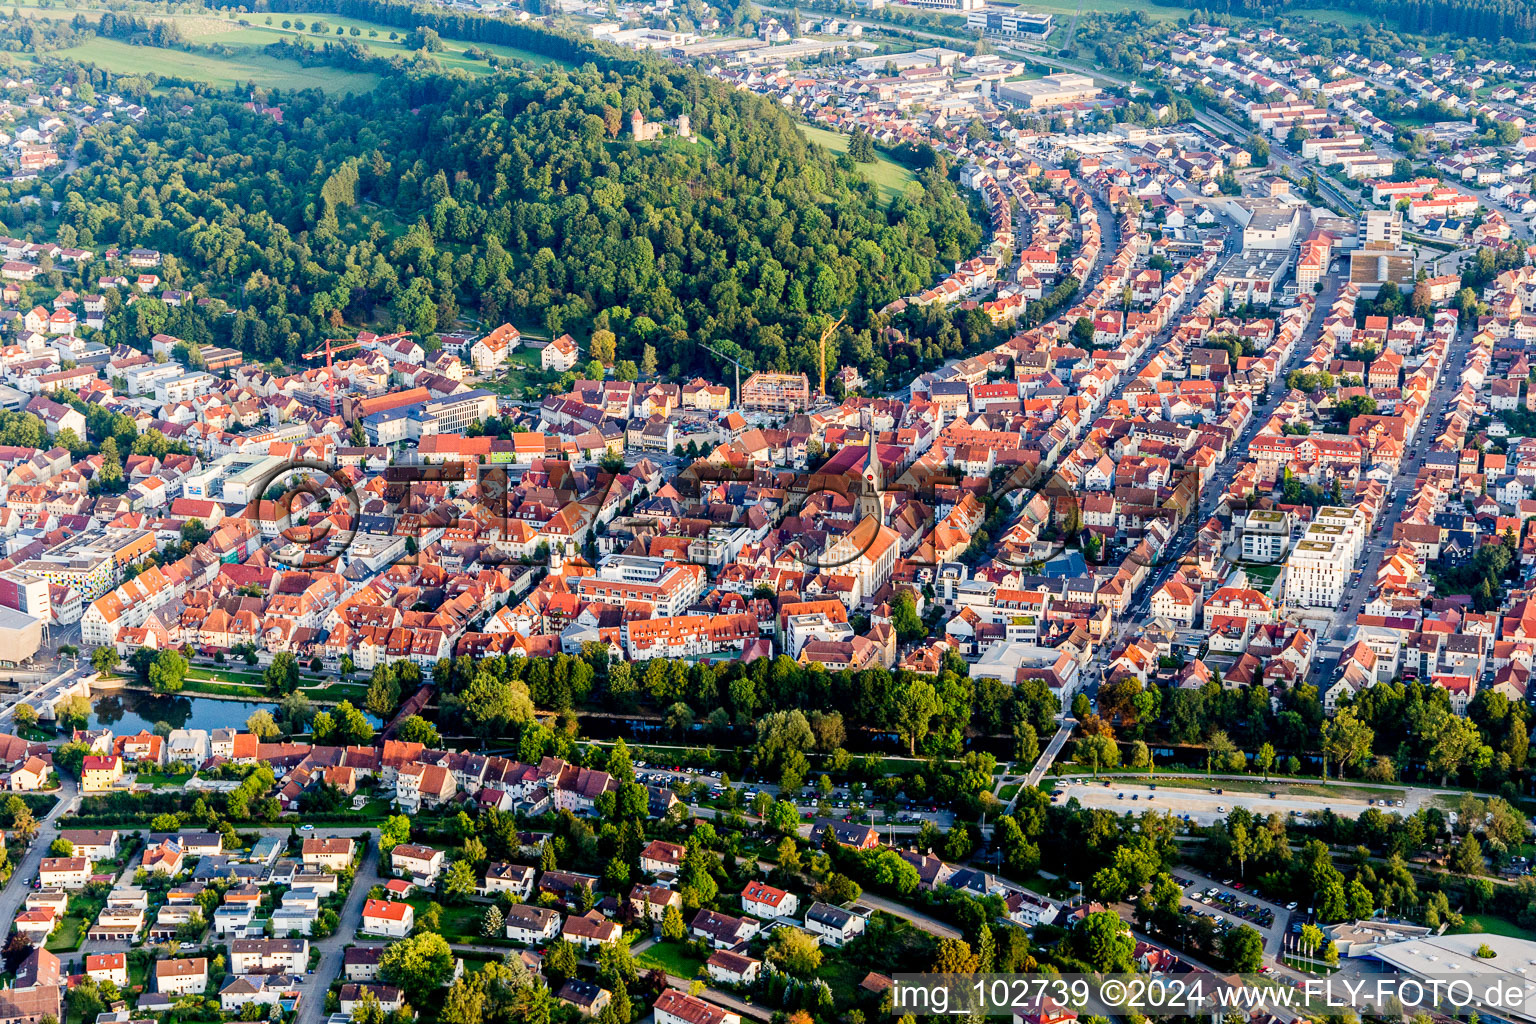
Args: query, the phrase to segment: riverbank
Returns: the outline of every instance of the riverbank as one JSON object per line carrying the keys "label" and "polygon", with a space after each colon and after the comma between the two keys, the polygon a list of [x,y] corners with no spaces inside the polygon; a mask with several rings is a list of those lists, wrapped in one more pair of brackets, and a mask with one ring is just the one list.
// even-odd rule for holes
{"label": "riverbank", "polygon": [[[269,691],[263,686],[227,682],[196,676],[189,676],[183,683],[182,689],[174,694],[160,694],[147,685],[130,681],[127,677],[115,676],[98,679],[92,686],[92,693],[138,692],[160,697],[193,696],[230,701],[276,703]],[[309,687],[301,686],[297,692],[303,693],[316,707],[333,707],[347,700],[359,705],[366,695],[367,688],[357,684],[329,683],[323,686]]]}

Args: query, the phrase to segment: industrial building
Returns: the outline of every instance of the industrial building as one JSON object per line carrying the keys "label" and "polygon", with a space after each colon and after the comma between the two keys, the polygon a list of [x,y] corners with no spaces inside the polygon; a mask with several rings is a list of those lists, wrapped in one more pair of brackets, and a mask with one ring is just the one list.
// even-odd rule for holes
{"label": "industrial building", "polygon": [[1050,35],[1054,27],[1053,14],[1030,12],[1012,8],[984,7],[970,12],[967,18],[967,28],[992,35],[1013,36],[1023,35],[1044,38]]}
{"label": "industrial building", "polygon": [[1003,83],[998,90],[999,98],[1020,103],[1032,109],[1042,109],[1095,100],[1102,92],[1089,76],[1067,72],[1060,72],[1034,80]]}
{"label": "industrial building", "polygon": [[1411,290],[1415,283],[1415,257],[1412,249],[1392,246],[1388,241],[1365,242],[1362,247],[1350,253],[1349,281],[1359,286],[1361,298],[1374,299],[1380,292],[1382,285],[1390,281],[1403,291]]}

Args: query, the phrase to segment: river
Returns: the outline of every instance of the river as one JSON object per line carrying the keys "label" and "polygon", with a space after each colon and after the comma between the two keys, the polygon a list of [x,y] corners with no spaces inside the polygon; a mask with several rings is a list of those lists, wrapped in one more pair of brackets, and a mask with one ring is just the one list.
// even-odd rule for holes
{"label": "river", "polygon": [[[193,696],[163,696],[140,691],[124,690],[112,693],[98,694],[92,702],[91,728],[111,728],[116,735],[130,735],[143,730],[153,731],[157,723],[163,722],[173,729],[191,728],[211,731],[220,728],[243,729],[246,721],[256,710],[267,710],[277,717],[277,704],[252,701],[236,701]],[[366,715],[376,728],[382,727],[382,721],[374,716]]]}

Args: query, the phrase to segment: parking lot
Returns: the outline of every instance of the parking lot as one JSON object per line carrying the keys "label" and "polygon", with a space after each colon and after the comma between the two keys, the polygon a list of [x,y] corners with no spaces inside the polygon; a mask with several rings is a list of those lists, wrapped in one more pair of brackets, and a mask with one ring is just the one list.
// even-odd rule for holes
{"label": "parking lot", "polygon": [[1285,931],[1295,905],[1281,906],[1263,899],[1263,895],[1241,880],[1228,878],[1220,881],[1186,871],[1179,871],[1171,876],[1185,893],[1181,904],[1195,913],[1212,919],[1221,931],[1244,924],[1254,927],[1263,937],[1266,956],[1275,956],[1280,952]]}
{"label": "parking lot", "polygon": [[1225,819],[1233,807],[1242,806],[1257,814],[1313,815],[1326,806],[1342,817],[1356,817],[1372,805],[1387,813],[1409,815],[1434,794],[1408,787],[1390,787],[1393,798],[1363,798],[1346,788],[1324,799],[1317,796],[1288,793],[1286,783],[1276,780],[1273,790],[1260,792],[1227,790],[1219,780],[1204,788],[1154,783],[1117,777],[1095,781],[1087,779],[1062,779],[1055,783],[1057,794],[1053,802],[1064,803],[1075,798],[1082,806],[1104,808],[1135,815],[1151,811],[1164,812],[1192,825],[1208,825]]}

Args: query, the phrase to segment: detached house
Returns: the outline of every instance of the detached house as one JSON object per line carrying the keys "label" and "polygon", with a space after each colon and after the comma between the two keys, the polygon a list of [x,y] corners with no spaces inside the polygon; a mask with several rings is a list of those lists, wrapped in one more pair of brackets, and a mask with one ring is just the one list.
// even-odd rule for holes
{"label": "detached house", "polygon": [[414,912],[412,907],[405,902],[369,899],[364,906],[361,931],[368,934],[392,938],[402,938],[408,935],[414,926]]}
{"label": "detached house", "polygon": [[864,931],[865,918],[850,911],[817,901],[807,912],[805,918],[806,930],[831,946],[841,946]]}
{"label": "detached house", "polygon": [[174,877],[182,870],[185,860],[185,852],[180,843],[167,839],[147,847],[141,856],[141,868],[152,873],[163,873]]}
{"label": "detached house", "polygon": [[749,941],[761,931],[761,924],[751,917],[736,917],[703,908],[695,917],[690,925],[689,934],[691,938],[707,940],[715,949],[728,949]]}
{"label": "detached house", "polygon": [[208,977],[208,961],[204,958],[159,960],[155,965],[156,991],[171,996],[205,993]]}
{"label": "detached house", "polygon": [[409,878],[416,886],[429,887],[434,885],[442,870],[444,856],[442,851],[423,846],[408,844],[401,844],[394,847],[391,853],[391,865],[397,875]]}
{"label": "detached house", "polygon": [[541,944],[554,939],[561,932],[561,915],[553,910],[528,904],[514,904],[506,909],[504,918],[506,938],[529,945]]}
{"label": "detached house", "polygon": [[622,927],[595,910],[591,910],[580,916],[573,915],[567,918],[562,929],[562,938],[582,949],[590,949],[596,946],[619,941],[622,936]]}
{"label": "detached house", "polygon": [[55,887],[67,889],[82,889],[90,880],[90,861],[83,857],[46,857],[41,862],[38,875],[39,884],[44,887]]}
{"label": "detached house", "polygon": [[122,952],[90,954],[85,957],[85,975],[100,982],[111,981],[121,988],[128,985],[128,975],[126,965],[126,954]]}
{"label": "detached house", "polygon": [[572,369],[576,366],[579,356],[576,344],[569,334],[562,334],[545,346],[541,353],[541,368],[547,371],[564,372]]}
{"label": "detached house", "polygon": [[526,903],[531,897],[536,873],[532,867],[504,862],[492,862],[487,867],[481,890],[481,895],[489,895],[500,892],[510,892]]}
{"label": "detached house", "polygon": [[798,899],[794,894],[755,880],[748,883],[741,894],[741,902],[744,911],[752,916],[770,920],[776,917],[794,917],[798,910]]}
{"label": "detached house", "polygon": [[740,1015],[723,1009],[700,998],[675,989],[668,989],[653,1003],[653,1015],[655,1024],[742,1024]]}
{"label": "detached house", "polygon": [[332,837],[330,838],[308,838],[303,841],[302,852],[303,865],[307,868],[326,869],[337,872],[343,871],[350,865],[353,855],[353,839],[346,837]]}
{"label": "detached house", "polygon": [[655,875],[677,872],[682,866],[687,849],[680,845],[660,840],[653,840],[640,852],[639,865],[642,871]]}
{"label": "detached house", "polygon": [[123,759],[115,755],[89,755],[84,758],[82,765],[81,790],[87,793],[104,792],[112,789],[124,775]]}
{"label": "detached house", "polygon": [[760,972],[761,962],[751,957],[725,950],[716,950],[706,962],[706,969],[710,978],[717,982],[729,984],[750,984],[756,980]]}
{"label": "detached house", "polygon": [[628,897],[631,910],[635,917],[661,923],[668,907],[675,907],[681,912],[682,900],[679,893],[662,885],[649,885],[637,884],[632,887]]}

